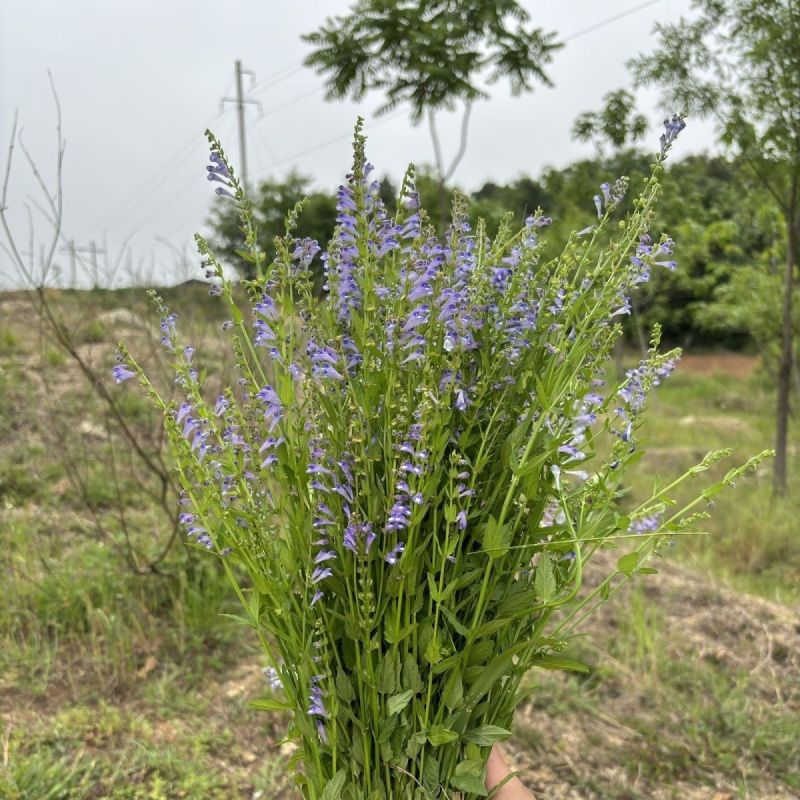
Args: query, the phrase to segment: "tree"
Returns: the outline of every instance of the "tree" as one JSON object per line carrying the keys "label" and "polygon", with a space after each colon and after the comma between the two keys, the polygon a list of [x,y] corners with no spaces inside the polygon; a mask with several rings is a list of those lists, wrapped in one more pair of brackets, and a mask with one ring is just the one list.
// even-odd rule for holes
{"label": "tree", "polygon": [[781,340],[777,390],[774,489],[776,495],[787,492],[787,446],[793,352],[792,306],[798,248],[800,244],[800,7],[797,0],[694,0],[697,18],[655,26],[659,45],[651,55],[641,54],[630,63],[637,85],[659,85],[662,89],[662,100],[667,108],[677,108],[714,119],[724,143],[739,153],[744,163],[771,195],[780,210],[786,234],[786,252],[781,307]]}
{"label": "tree", "polygon": [[573,124],[572,137],[580,141],[592,142],[601,156],[604,154],[605,145],[610,143],[613,153],[617,154],[630,147],[643,138],[647,130],[648,122],[645,116],[635,112],[635,97],[625,89],[619,89],[605,94],[603,98],[604,106],[598,111],[581,113]]}
{"label": "tree", "polygon": [[[535,82],[553,86],[543,68],[562,45],[554,40],[557,34],[527,25],[530,16],[516,0],[509,0],[356,0],[348,15],[328,18],[322,27],[302,38],[316,48],[304,62],[326,76],[326,99],[340,99],[349,95],[359,101],[370,89],[385,92],[385,101],[376,113],[383,114],[406,102],[410,105],[412,121],[417,124],[427,115],[434,151],[440,194],[466,152],[469,118],[474,101],[489,96],[479,83],[485,79],[490,85],[507,77],[514,95],[533,90]],[[454,109],[458,100],[464,104],[460,145],[449,166],[445,166],[435,123],[436,111]]]}

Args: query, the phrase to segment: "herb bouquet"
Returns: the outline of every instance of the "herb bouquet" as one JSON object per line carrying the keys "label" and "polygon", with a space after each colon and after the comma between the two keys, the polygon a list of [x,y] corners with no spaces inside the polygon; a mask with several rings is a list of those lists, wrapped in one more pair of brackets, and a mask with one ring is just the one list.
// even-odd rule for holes
{"label": "herb bouquet", "polygon": [[[604,185],[596,200],[598,223],[572,236],[558,259],[540,262],[540,236],[551,220],[536,212],[519,231],[506,222],[491,240],[481,222],[472,230],[464,197],[455,200],[452,225],[440,241],[421,208],[410,169],[403,183],[396,217],[388,217],[367,163],[360,123],[356,130],[354,168],[338,194],[337,230],[325,254],[315,241],[293,239],[294,209],[271,265],[258,249],[252,214],[240,184],[214,136],[208,177],[239,204],[247,255],[259,277],[246,285],[253,308],[240,312],[217,260],[201,237],[197,240],[216,293],[231,305],[230,335],[240,378],[217,399],[206,400],[192,347],[180,342],[175,316],[161,306],[164,346],[174,353],[185,400],[179,407],[164,403],[123,347],[115,371],[118,382],[137,375],[162,409],[184,489],[182,516],[192,542],[218,556],[264,649],[272,690],[254,706],[292,712],[288,736],[297,743],[297,781],[308,800],[485,797],[485,763],[493,744],[509,736],[521,679],[530,668],[584,669],[561,655],[572,629],[628,577],[648,570],[646,559],[701,515],[673,508],[672,490],[726,453],[715,453],[627,516],[615,509],[626,470],[640,455],[635,442],[649,390],[673,369],[678,353],[651,354],[618,385],[606,386],[604,372],[620,330],[614,318],[629,311],[628,293],[655,268],[674,268],[668,237],[654,243],[648,236],[663,159],[683,120],[668,121],[659,156],[632,213],[607,236],[626,182]],[[627,547],[615,567],[593,590],[580,592],[584,566],[598,551],[621,542]],[[322,300],[314,295],[311,263],[320,257],[328,280]],[[758,460],[754,458],[693,502],[700,503]]]}

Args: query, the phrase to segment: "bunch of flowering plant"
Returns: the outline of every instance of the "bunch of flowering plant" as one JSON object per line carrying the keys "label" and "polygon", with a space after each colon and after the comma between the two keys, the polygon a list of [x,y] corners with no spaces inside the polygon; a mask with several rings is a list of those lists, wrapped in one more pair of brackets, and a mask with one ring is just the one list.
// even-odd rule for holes
{"label": "bunch of flowering plant", "polygon": [[[214,399],[205,396],[195,350],[181,341],[176,318],[160,305],[165,346],[174,354],[185,402],[164,404],[123,346],[116,374],[120,381],[136,375],[162,408],[184,491],[182,517],[191,544],[217,555],[244,607],[243,621],[255,630],[263,646],[270,688],[255,706],[292,712],[288,736],[297,742],[297,780],[308,800],[485,797],[485,763],[493,745],[509,736],[521,678],[532,668],[585,669],[561,654],[575,626],[628,577],[649,570],[646,559],[705,514],[692,511],[764,456],[753,458],[679,511],[671,499],[678,484],[728,454],[717,452],[625,516],[616,507],[627,469],[640,455],[637,439],[649,392],[674,369],[678,352],[659,353],[657,333],[649,356],[615,385],[606,384],[606,369],[631,290],[658,268],[674,269],[671,239],[651,240],[649,232],[662,162],[684,121],[675,117],[668,124],[652,173],[627,220],[612,223],[614,209],[627,188],[624,179],[599,187],[597,224],[571,237],[559,258],[542,264],[539,243],[551,220],[538,211],[518,231],[505,223],[490,240],[482,223],[471,227],[466,198],[456,198],[450,230],[439,240],[424,213],[409,169],[394,218],[387,214],[365,155],[360,123],[356,128],[354,168],[338,194],[337,230],[325,253],[315,241],[293,239],[294,209],[271,264],[259,249],[248,202],[220,146],[212,134],[209,177],[239,204],[246,250],[260,277],[246,285],[250,308],[239,309],[221,266],[202,238],[197,241],[215,294],[230,305],[229,331],[239,382]],[[594,590],[581,592],[583,569],[598,551],[622,544],[625,551]],[[312,262],[324,264],[327,291],[321,300],[312,294]]]}

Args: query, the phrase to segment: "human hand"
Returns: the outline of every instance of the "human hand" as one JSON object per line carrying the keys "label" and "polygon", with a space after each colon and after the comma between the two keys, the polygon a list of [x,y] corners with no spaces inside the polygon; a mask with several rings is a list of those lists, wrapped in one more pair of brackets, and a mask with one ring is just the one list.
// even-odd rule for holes
{"label": "human hand", "polygon": [[[506,762],[499,745],[494,745],[487,763],[486,788],[490,791],[507,777],[511,771]],[[493,797],[493,800],[535,800],[535,796],[527,789],[517,777],[513,777],[502,786]]]}

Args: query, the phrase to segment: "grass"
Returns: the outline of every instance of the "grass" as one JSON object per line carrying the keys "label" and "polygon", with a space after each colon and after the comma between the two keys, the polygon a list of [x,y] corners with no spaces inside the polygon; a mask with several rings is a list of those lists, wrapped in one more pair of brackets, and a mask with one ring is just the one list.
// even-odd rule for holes
{"label": "grass", "polygon": [[[773,393],[765,390],[759,374],[747,381],[724,375],[699,376],[679,371],[655,392],[642,434],[648,450],[632,486],[632,497],[644,497],[654,484],[663,484],[699,460],[710,449],[731,447],[735,454],[710,473],[710,478],[718,478],[734,463],[741,462],[749,455],[773,446],[774,432],[772,418]],[[789,491],[784,499],[772,497],[772,469],[769,461],[732,491],[719,497],[704,528],[710,536],[682,539],[677,556],[742,589],[784,602],[795,603],[800,600],[800,551],[796,536],[796,520],[800,514],[800,465],[794,452]],[[686,500],[696,492],[697,486],[688,486],[682,496]]]}
{"label": "grass", "polygon": [[[217,563],[178,544],[154,572],[145,568],[170,538],[170,517],[154,503],[159,485],[105,428],[100,408],[70,361],[43,343],[19,299],[6,318],[0,296],[0,316],[11,321],[0,333],[0,714],[0,798],[21,799],[291,798],[288,748],[281,748],[285,720],[249,710],[245,702],[263,691],[259,654],[249,631],[222,615],[237,610]],[[712,788],[729,793],[721,797],[793,797],[800,793],[797,724],[800,684],[789,617],[800,598],[800,550],[794,533],[800,508],[800,459],[793,453],[790,494],[783,501],[771,500],[769,463],[718,502],[705,537],[683,537],[645,589],[617,597],[570,653],[593,667],[588,678],[540,672],[529,676],[530,701],[521,711],[511,749],[540,798],[709,798]],[[772,444],[772,395],[758,375],[751,379],[680,371],[656,392],[642,436],[649,447],[625,506],[691,466],[713,447],[731,446],[738,461]],[[142,292],[127,291],[52,294],[61,316],[75,327],[77,344],[101,375],[107,375],[117,338],[157,336]],[[215,337],[223,312],[200,286],[170,290],[168,299],[194,328],[194,343]],[[139,392],[114,386],[120,411],[151,453],[157,452],[160,424]],[[212,371],[225,363],[211,351]],[[714,580],[736,590],[717,589]]]}
{"label": "grass", "polygon": [[[732,790],[737,797],[762,797],[756,788],[766,776],[790,798],[800,787],[800,750],[796,713],[780,701],[780,683],[770,686],[756,670],[697,655],[696,650],[665,617],[663,609],[647,600],[642,590],[632,592],[628,603],[609,620],[614,632],[589,645],[579,646],[570,654],[593,667],[590,677],[561,676],[543,672],[530,674],[527,688],[540,718],[573,719],[574,728],[582,727],[593,761],[616,766],[629,780],[609,779],[603,769],[588,769],[575,784],[604,798],[649,798],[656,787],[684,784]],[[552,743],[523,724],[517,731],[518,741],[543,754]]]}

